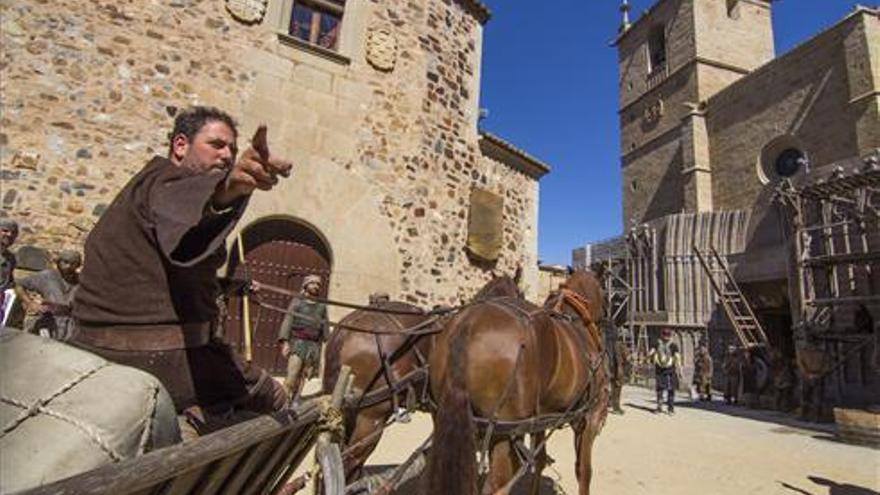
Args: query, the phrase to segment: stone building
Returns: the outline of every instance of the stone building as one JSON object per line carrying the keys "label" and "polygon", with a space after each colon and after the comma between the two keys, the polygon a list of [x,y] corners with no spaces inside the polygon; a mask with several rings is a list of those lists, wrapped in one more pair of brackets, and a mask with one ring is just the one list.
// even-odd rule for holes
{"label": "stone building", "polygon": [[538,288],[537,297],[533,300],[537,303],[542,303],[554,292],[558,290],[568,277],[568,267],[559,265],[555,265],[539,264],[538,269],[539,274],[538,283]]}
{"label": "stone building", "polygon": [[627,0],[623,0],[624,22],[615,43],[619,56],[619,110],[624,229],[628,235],[574,250],[575,262],[612,260],[639,259],[630,267],[644,277],[630,281],[634,288],[629,319],[634,328],[651,329],[669,325],[682,331],[686,352],[708,327],[712,329],[713,350],[719,359],[722,347],[735,339],[692,247],[717,249],[733,271],[736,281],[755,306],[772,343],[793,354],[788,286],[788,254],[785,250],[774,196],[781,179],[803,181],[838,162],[866,156],[880,146],[880,9],[857,6],[848,16],[781,56],[774,56],[771,0],[659,0],[635,22],[629,24]]}
{"label": "stone building", "polygon": [[510,273],[522,265],[526,294],[537,294],[537,239],[538,179],[549,170],[546,165],[497,136],[478,130],[483,29],[490,12],[479,0],[425,0],[414,2],[363,0],[189,0],[138,2],[13,0],[0,4],[2,47],[0,163],[3,215],[19,219],[24,226],[20,242],[55,249],[80,243],[113,196],[153,154],[165,154],[173,115],[190,104],[205,104],[224,108],[240,120],[240,147],[260,123],[267,123],[270,148],[294,161],[295,173],[269,193],[255,194],[239,229],[248,268],[238,264],[238,243],[230,243],[230,271],[295,289],[304,273],[320,273],[328,279],[330,298],[365,302],[367,294],[378,290],[419,305],[458,304],[489,279],[491,270]]}
{"label": "stone building", "polygon": [[620,67],[620,116],[625,227],[676,213],[753,208],[771,183],[780,177],[806,173],[806,167],[788,166],[778,160],[800,152],[813,167],[867,153],[880,144],[880,116],[878,108],[880,73],[876,67],[880,40],[880,24],[877,9],[859,8],[835,25],[778,58],[774,58],[770,0],[662,0],[617,38]]}

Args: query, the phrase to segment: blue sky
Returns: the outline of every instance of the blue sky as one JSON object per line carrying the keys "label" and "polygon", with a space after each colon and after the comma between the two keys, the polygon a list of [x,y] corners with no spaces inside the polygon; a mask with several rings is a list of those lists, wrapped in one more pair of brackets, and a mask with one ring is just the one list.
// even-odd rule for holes
{"label": "blue sky", "polygon": [[[542,179],[539,226],[539,258],[546,263],[570,263],[571,250],[588,242],[618,235],[621,231],[621,198],[617,109],[617,54],[609,45],[620,23],[619,0],[556,0],[538,3],[524,0],[483,0],[494,13],[484,33],[481,107],[489,109],[489,116],[480,123],[482,127],[502,137],[551,165],[553,171]],[[773,5],[773,20],[777,55],[782,54],[843,18],[858,3],[853,0],[777,0]],[[655,0],[631,0],[633,21]]]}

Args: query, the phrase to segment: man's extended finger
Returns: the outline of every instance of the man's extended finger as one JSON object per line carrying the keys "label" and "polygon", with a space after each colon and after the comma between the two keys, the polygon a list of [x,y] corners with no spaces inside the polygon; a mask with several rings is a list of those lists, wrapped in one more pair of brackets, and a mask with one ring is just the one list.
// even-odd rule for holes
{"label": "man's extended finger", "polygon": [[293,164],[289,162],[282,159],[270,159],[267,164],[270,172],[282,175],[282,176],[287,177],[289,176]]}
{"label": "man's extended finger", "polygon": [[268,162],[270,155],[267,140],[267,125],[260,125],[253,136],[251,142],[253,149],[256,150],[263,162]]}
{"label": "man's extended finger", "polygon": [[269,171],[256,159],[247,158],[240,161],[239,166],[241,170],[254,178],[258,182],[270,182],[274,174]]}

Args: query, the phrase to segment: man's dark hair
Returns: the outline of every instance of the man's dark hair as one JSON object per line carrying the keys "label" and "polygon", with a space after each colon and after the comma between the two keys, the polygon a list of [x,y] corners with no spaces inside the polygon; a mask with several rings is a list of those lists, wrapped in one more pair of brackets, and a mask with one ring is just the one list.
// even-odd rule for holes
{"label": "man's dark hair", "polygon": [[174,137],[180,134],[184,135],[191,141],[207,122],[214,121],[218,121],[223,122],[229,126],[237,138],[237,124],[231,116],[224,112],[214,107],[198,106],[193,106],[182,111],[175,117],[174,127],[169,137],[169,141],[173,141]]}

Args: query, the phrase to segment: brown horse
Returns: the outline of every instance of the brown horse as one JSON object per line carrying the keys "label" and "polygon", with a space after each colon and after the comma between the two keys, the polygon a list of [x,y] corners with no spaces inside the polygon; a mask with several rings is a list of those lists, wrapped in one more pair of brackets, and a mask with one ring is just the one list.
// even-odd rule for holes
{"label": "brown horse", "polygon": [[343,326],[387,333],[383,334],[354,331],[339,327],[331,336],[325,349],[325,370],[323,378],[324,390],[331,390],[342,365],[350,366],[354,375],[352,400],[347,401],[345,409],[346,443],[343,459],[347,482],[360,478],[364,462],[377,446],[386,423],[398,407],[411,405],[413,399],[418,399],[428,377],[423,373],[419,374],[429,352],[430,340],[424,333],[414,338],[402,331],[428,323],[429,315],[411,304],[393,301],[372,302],[371,307],[383,312],[357,309],[341,320]]}
{"label": "brown horse", "polygon": [[[455,315],[435,338],[429,362],[431,392],[440,401],[434,422],[434,439],[428,462],[427,492],[431,494],[475,494],[478,482],[475,437],[490,455],[491,463],[482,493],[508,493],[526,466],[518,466],[517,454],[524,454],[523,434],[527,428],[533,440],[532,453],[536,458],[532,493],[537,493],[545,458],[543,450],[544,429],[570,423],[575,431],[576,469],[581,495],[589,494],[592,446],[607,417],[608,383],[602,339],[598,324],[603,313],[601,285],[591,272],[574,272],[558,294],[551,295],[543,309],[523,301],[495,300],[472,305]],[[486,429],[497,423],[494,436],[476,431],[475,419]],[[535,420],[544,427],[522,428],[530,420]],[[557,418],[551,427],[545,418]]]}
{"label": "brown horse", "polygon": [[[427,381],[426,361],[430,351],[433,335],[442,328],[442,318],[432,317],[438,321],[431,323],[431,315],[410,304],[390,301],[373,301],[370,307],[380,311],[355,310],[340,321],[341,326],[332,335],[326,347],[323,387],[330,391],[343,364],[350,366],[355,376],[353,387],[353,399],[346,405],[346,443],[344,461],[347,482],[351,482],[361,476],[364,463],[379,443],[385,425],[398,408],[415,409],[431,409],[426,391]],[[484,286],[472,300],[476,301],[500,297],[521,297],[517,284],[519,278],[496,277]],[[415,333],[407,333],[404,329],[420,327]],[[370,333],[344,328],[367,329]]]}

